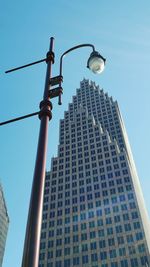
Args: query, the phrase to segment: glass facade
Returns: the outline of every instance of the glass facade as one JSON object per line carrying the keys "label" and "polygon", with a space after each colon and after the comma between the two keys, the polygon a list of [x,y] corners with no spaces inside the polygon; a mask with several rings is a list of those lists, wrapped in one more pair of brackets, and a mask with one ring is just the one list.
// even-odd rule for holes
{"label": "glass facade", "polygon": [[43,219],[41,233],[41,242],[39,260],[39,267],[69,267],[73,266],[94,267],[119,267],[150,266],[149,238],[149,234],[146,230],[150,231],[145,209],[142,202],[142,195],[131,152],[124,126],[117,102],[110,97],[94,83],[84,79],[80,84],[80,87],[77,92],[64,115],[64,119],[60,121],[60,131],[58,151],[58,156],[52,159],[50,171],[46,175],[43,210]]}
{"label": "glass facade", "polygon": [[0,266],[2,266],[3,259],[5,247],[6,238],[8,229],[9,220],[8,216],[5,202],[3,192],[1,185],[0,186]]}

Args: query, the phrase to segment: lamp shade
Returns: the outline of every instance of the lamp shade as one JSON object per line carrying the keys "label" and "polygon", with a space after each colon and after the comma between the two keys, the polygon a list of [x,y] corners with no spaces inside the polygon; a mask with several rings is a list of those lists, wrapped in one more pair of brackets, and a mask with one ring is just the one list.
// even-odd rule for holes
{"label": "lamp shade", "polygon": [[105,64],[106,59],[101,56],[97,51],[93,51],[95,52],[92,52],[88,60],[87,65],[87,66],[93,73],[98,74],[99,74],[104,70]]}

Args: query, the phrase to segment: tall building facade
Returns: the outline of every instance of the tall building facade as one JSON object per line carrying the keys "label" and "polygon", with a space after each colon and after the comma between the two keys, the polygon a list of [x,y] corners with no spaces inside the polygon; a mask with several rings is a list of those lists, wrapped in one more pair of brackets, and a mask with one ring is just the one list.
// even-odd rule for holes
{"label": "tall building facade", "polygon": [[84,79],[80,84],[80,87],[77,92],[64,115],[64,119],[60,120],[60,131],[58,151],[58,156],[53,158],[51,162],[51,170],[46,175],[43,211],[43,219],[41,233],[41,242],[39,260],[39,267],[69,267],[73,266],[94,267],[133,267],[150,266],[150,229],[148,216],[145,209],[142,194],[124,124],[117,103],[94,83]]}
{"label": "tall building facade", "polygon": [[7,212],[7,210],[6,206],[3,192],[2,187],[0,184],[0,267],[2,266],[3,259],[5,248],[6,239],[8,228],[9,220]]}

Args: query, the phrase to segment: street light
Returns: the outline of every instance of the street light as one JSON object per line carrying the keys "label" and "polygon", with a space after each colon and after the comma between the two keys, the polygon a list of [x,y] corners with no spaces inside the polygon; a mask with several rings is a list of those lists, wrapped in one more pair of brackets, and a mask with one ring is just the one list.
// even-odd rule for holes
{"label": "street light", "polygon": [[90,56],[87,63],[87,66],[93,73],[98,74],[99,74],[104,70],[105,64],[106,59],[101,56],[97,51],[93,51]]}
{"label": "street light", "polygon": [[[23,66],[6,71],[8,73],[14,71],[40,63],[46,60],[47,66],[45,85],[43,99],[40,104],[40,111],[0,123],[0,126],[8,123],[34,116],[38,114],[41,121],[40,126],[39,138],[38,143],[36,160],[33,179],[32,189],[29,208],[25,239],[23,256],[22,263],[22,267],[38,267],[38,263],[40,242],[40,237],[42,217],[43,198],[44,192],[45,175],[46,163],[47,145],[48,137],[48,123],[52,116],[52,104],[49,100],[55,97],[58,97],[58,104],[61,104],[61,97],[63,90],[61,85],[63,81],[62,71],[62,67],[63,57],[70,52],[76,49],[84,47],[91,47],[93,50],[88,60],[87,67],[95,73],[100,73],[103,71],[106,59],[105,59],[97,52],[92,44],[83,44],[75,46],[64,52],[60,58],[60,71],[59,76],[51,77],[52,64],[54,64],[54,54],[53,49],[54,43],[54,39],[52,36],[50,39],[50,47],[48,52],[46,58]],[[57,85],[59,87],[52,88]]]}

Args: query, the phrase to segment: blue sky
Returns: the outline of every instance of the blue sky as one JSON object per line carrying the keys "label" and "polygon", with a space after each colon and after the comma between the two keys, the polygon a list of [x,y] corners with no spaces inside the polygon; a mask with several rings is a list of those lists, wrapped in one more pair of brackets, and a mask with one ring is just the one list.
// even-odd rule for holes
{"label": "blue sky", "polygon": [[[150,146],[150,118],[150,73],[150,2],[146,0],[119,1],[83,0],[70,1],[66,0],[22,1],[17,0],[11,1],[5,0],[0,3],[1,53],[0,80],[1,95],[0,102],[0,121],[30,113],[38,110],[38,106],[43,94],[46,65],[43,63],[36,66],[6,75],[4,70],[44,58],[49,47],[49,40],[50,36],[55,36],[55,64],[53,68],[53,76],[58,75],[59,59],[63,52],[73,46],[82,43],[92,43],[108,61],[105,70],[100,76],[93,75],[86,67],[86,62],[90,52],[89,48],[78,50],[65,57],[63,67],[64,81],[63,86],[64,90],[62,107],[57,105],[57,100],[53,102],[53,118],[49,126],[49,140],[47,162],[47,170],[49,170],[51,157],[57,154],[59,119],[63,118],[63,114],[72,98],[83,77],[94,81],[102,87],[110,95],[117,99],[123,116],[138,172],[147,208],[150,216],[150,198],[149,194],[150,182],[149,156]],[[0,177],[4,190],[10,221],[3,267],[16,267],[21,266],[21,262],[26,223],[37,144],[39,127],[39,119],[35,117],[18,122],[0,128],[0,149],[1,153],[0,164]]]}

